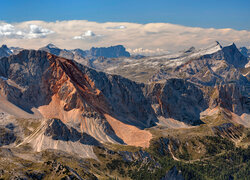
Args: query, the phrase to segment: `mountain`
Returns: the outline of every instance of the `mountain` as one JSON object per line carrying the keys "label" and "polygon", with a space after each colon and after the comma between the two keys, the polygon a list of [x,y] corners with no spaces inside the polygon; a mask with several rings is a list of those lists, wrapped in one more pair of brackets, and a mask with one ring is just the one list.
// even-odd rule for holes
{"label": "mountain", "polygon": [[[11,56],[0,60],[0,76],[3,77],[1,81],[1,93],[10,103],[14,104],[30,114],[37,110],[42,117],[63,119],[63,122],[72,124],[77,129],[87,133],[101,142],[107,142],[132,144],[136,145],[138,143],[143,146],[148,146],[151,135],[150,133],[141,129],[154,125],[157,120],[150,105],[146,100],[140,87],[140,85],[119,76],[114,76],[92,70],[75,62],[55,56],[43,51],[29,51],[25,50],[15,56]],[[131,137],[133,132],[138,134],[138,142],[136,138],[132,141]],[[131,130],[130,132],[120,130],[126,127]],[[141,135],[148,138],[139,142]]]}
{"label": "mountain", "polygon": [[113,46],[109,47],[103,47],[97,48],[93,47],[89,50],[74,49],[72,50],[61,49],[52,44],[48,44],[48,45],[39,49],[40,50],[48,52],[57,56],[63,57],[69,59],[73,59],[78,62],[83,63],[81,64],[87,65],[91,67],[91,62],[97,59],[110,58],[129,57],[130,57],[130,55],[122,45]]}
{"label": "mountain", "polygon": [[12,49],[9,49],[6,45],[2,45],[2,47],[0,49],[0,58],[5,57],[7,57],[11,55],[12,54],[14,53],[10,50]]}
{"label": "mountain", "polygon": [[88,53],[90,56],[97,57],[113,58],[124,57],[130,57],[130,55],[122,45],[116,45],[118,46],[104,47],[96,48],[92,47],[89,51]]}
{"label": "mountain", "polygon": [[19,52],[23,50],[23,48],[15,47],[7,47],[7,45],[2,45],[2,47],[0,49],[0,59],[3,57],[9,57],[11,55],[15,54],[15,55],[19,53]]}
{"label": "mountain", "polygon": [[188,79],[195,83],[206,85],[211,84],[213,85],[222,81],[231,81],[232,79],[239,78],[240,74],[239,69],[244,68],[249,61],[247,58],[242,55],[234,44],[224,47],[223,47],[217,42],[216,42],[207,48],[197,50],[193,48],[173,54],[158,56],[147,57],[139,59],[127,58],[122,58],[106,61],[98,59],[92,63],[92,67],[100,71],[112,74],[117,74],[132,80],[145,83],[150,82],[158,81],[170,78],[182,78]]}
{"label": "mountain", "polygon": [[[216,42],[207,48],[197,50],[193,48],[173,54],[136,59],[132,57],[106,58],[99,57],[94,60],[89,59],[87,66],[72,60],[82,56],[88,56],[88,52],[79,49],[71,50],[62,50],[51,44],[40,50],[23,50],[18,53],[0,59],[0,178],[7,179],[15,178],[32,179],[103,179],[115,178],[134,179],[167,179],[171,178],[188,179],[218,179],[222,176],[228,179],[232,176],[237,177],[247,177],[249,160],[248,156],[249,152],[250,102],[250,84],[246,65],[250,61],[241,54],[234,44],[224,47]],[[92,50],[95,55],[106,53],[100,50]],[[73,57],[67,59],[61,56]]]}
{"label": "mountain", "polygon": [[240,47],[240,49],[239,49],[242,54],[247,57],[250,57],[250,50],[245,47]]}
{"label": "mountain", "polygon": [[106,59],[115,58],[130,57],[130,55],[122,45],[113,46],[109,47],[104,47],[96,48],[92,47],[90,50],[74,49],[73,50],[61,49],[57,47],[53,44],[48,44],[48,45],[39,49],[39,50],[47,52],[67,59],[71,59],[76,61],[82,64],[92,68],[97,69],[98,65],[95,61],[99,62],[100,61],[106,61]]}
{"label": "mountain", "polygon": [[181,78],[188,79],[193,82],[205,85],[213,85],[227,82],[238,81],[243,83],[246,81],[244,76],[240,73],[239,68],[244,68],[248,62],[247,58],[242,55],[238,50],[234,44],[225,47],[221,47],[219,43],[214,46],[211,46],[210,48],[196,52],[184,58],[178,59],[172,62],[179,62],[175,65],[170,64],[165,66],[166,67],[160,69],[157,73],[153,75],[151,81],[159,81],[159,80],[173,77],[177,77]]}
{"label": "mountain", "polygon": [[63,57],[68,59],[72,59],[74,58],[74,54],[69,50],[63,49],[61,49],[57,47],[53,44],[49,43],[51,44],[46,45],[46,46],[39,49],[39,50],[48,52],[57,56]]}

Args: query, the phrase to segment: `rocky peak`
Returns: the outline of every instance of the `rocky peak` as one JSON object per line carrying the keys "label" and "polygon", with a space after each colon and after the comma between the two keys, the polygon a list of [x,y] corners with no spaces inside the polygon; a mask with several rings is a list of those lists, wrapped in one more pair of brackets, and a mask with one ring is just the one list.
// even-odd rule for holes
{"label": "rocky peak", "polygon": [[69,59],[73,59],[74,57],[73,53],[70,51],[65,49],[61,49],[56,46],[55,45],[50,43],[51,44],[49,44],[46,46],[39,49],[39,50],[47,52],[52,54],[58,56]]}
{"label": "rocky peak", "polygon": [[90,56],[98,57],[102,56],[108,58],[126,57],[130,57],[129,51],[128,53],[125,48],[125,47],[121,45],[117,45],[117,46],[106,47],[102,47],[98,48],[92,47],[89,51]]}
{"label": "rocky peak", "polygon": [[11,51],[12,50],[8,48],[7,45],[2,45],[0,48],[0,58],[5,57],[7,57],[11,55],[12,54],[14,53]]}
{"label": "rocky peak", "polygon": [[239,68],[243,68],[248,62],[247,58],[240,53],[240,52],[234,43],[228,46],[223,47],[222,50],[224,54],[224,57],[227,63],[232,64],[234,67]]}
{"label": "rocky peak", "polygon": [[60,55],[60,53],[62,50],[57,47],[53,44],[51,44],[51,43],[47,45],[39,49],[39,50],[44,51],[51,53],[55,55]]}
{"label": "rocky peak", "polygon": [[44,47],[50,48],[54,48],[58,49],[58,47],[51,43],[50,43],[46,46]]}

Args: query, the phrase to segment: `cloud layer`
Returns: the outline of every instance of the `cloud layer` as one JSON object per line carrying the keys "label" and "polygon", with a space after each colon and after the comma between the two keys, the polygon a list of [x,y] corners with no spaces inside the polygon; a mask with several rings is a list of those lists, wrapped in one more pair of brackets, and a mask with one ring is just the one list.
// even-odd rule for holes
{"label": "cloud layer", "polygon": [[61,48],[72,49],[76,48],[87,49],[91,47],[108,46],[121,44],[130,49],[130,51],[135,53],[139,52],[146,53],[164,53],[168,51],[178,51],[193,46],[198,48],[207,46],[215,41],[218,41],[225,45],[234,42],[239,46],[250,46],[250,31],[243,30],[239,31],[232,29],[222,29],[190,27],[165,23],[154,23],[144,24],[111,22],[103,23],[92,22],[84,20],[73,20],[71,21],[58,21],[54,22],[34,21],[29,21],[18,23],[9,24],[4,22],[0,22],[0,42],[9,46],[20,46],[20,47],[36,49],[49,43],[52,43]]}

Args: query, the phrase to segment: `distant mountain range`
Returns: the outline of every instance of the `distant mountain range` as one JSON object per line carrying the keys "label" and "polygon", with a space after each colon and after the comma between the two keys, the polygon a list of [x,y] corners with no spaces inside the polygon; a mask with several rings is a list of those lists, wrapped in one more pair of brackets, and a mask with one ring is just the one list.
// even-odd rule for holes
{"label": "distant mountain range", "polygon": [[85,50],[77,49],[72,50],[60,49],[56,47],[56,46],[52,44],[48,44],[48,45],[39,49],[53,54],[59,56],[66,58],[73,59],[77,58],[75,57],[87,58],[91,59],[92,58],[94,59],[99,57],[110,58],[126,57],[130,57],[130,55],[122,45],[113,46],[109,47],[103,47],[97,48],[93,47],[89,50]]}
{"label": "distant mountain range", "polygon": [[[130,57],[130,53],[126,51],[126,49],[121,45],[106,47],[101,47],[99,48],[93,47],[89,50],[74,49],[72,50],[61,49],[57,47],[53,44],[48,44],[48,45],[39,49],[40,50],[62,57],[69,59],[73,59],[86,65],[90,65],[91,67],[91,62],[94,60],[98,59],[109,58]],[[8,48],[5,44],[0,49],[0,58],[3,57],[7,57],[13,54],[15,54],[19,53],[19,52],[24,49],[17,47],[12,47]],[[136,56],[140,58],[144,56]]]}

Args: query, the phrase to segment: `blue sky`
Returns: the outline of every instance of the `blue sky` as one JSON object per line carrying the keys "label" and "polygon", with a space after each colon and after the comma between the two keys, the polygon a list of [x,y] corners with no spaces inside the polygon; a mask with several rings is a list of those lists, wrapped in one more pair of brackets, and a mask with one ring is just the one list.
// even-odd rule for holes
{"label": "blue sky", "polygon": [[31,20],[56,21],[57,20],[84,20],[100,22],[129,22],[140,23],[163,22],[195,27],[214,28],[231,28],[239,30],[250,30],[250,0],[0,0],[1,3],[0,8],[0,20],[7,22],[19,22]]}

